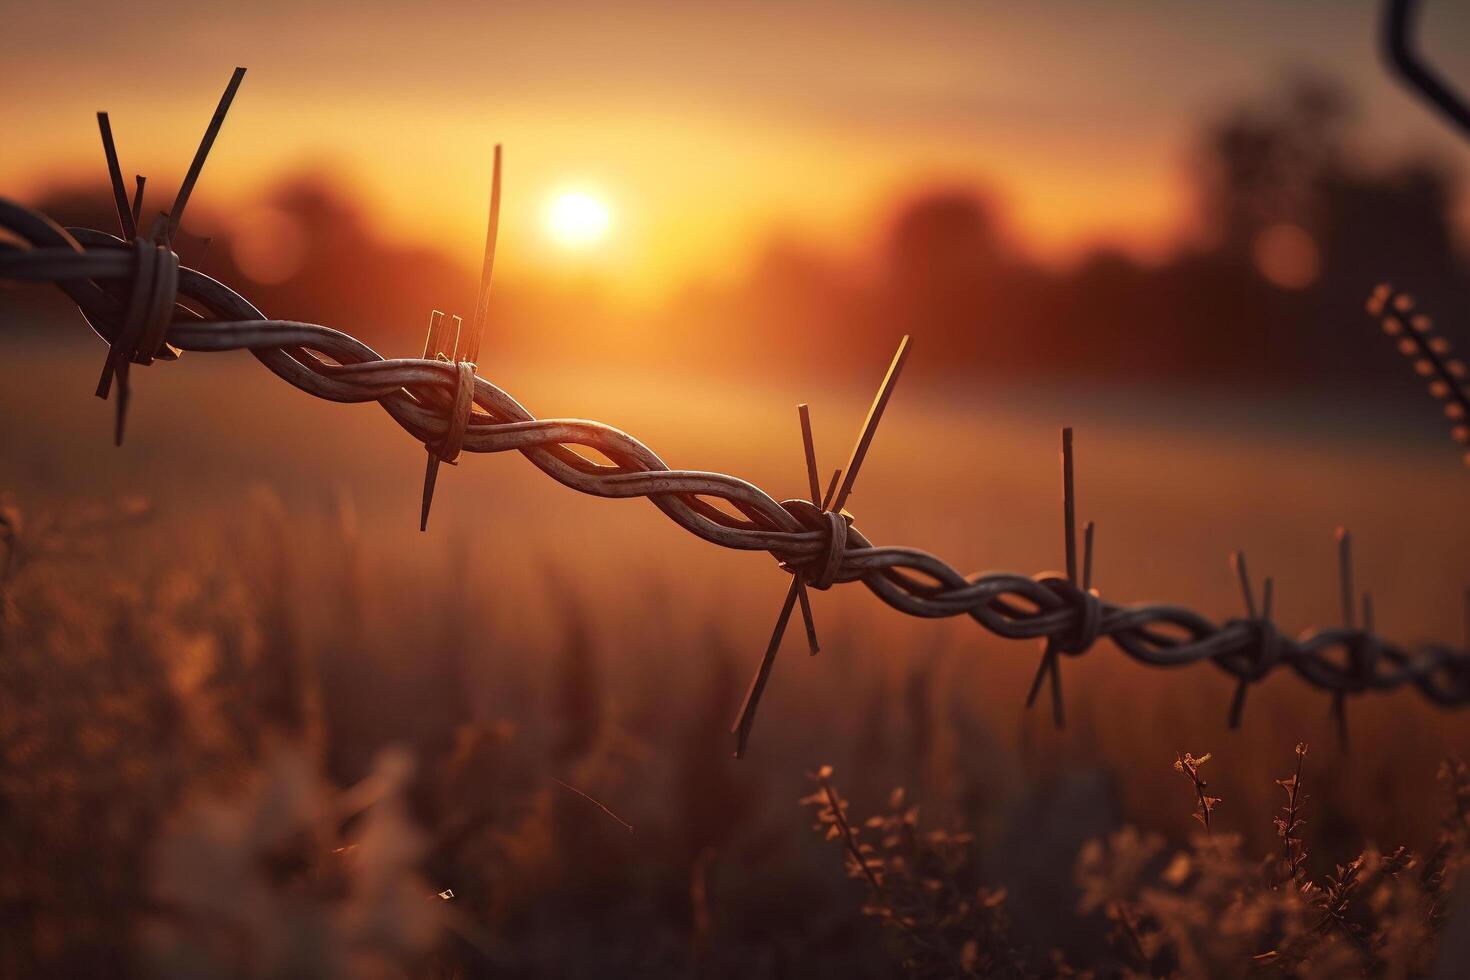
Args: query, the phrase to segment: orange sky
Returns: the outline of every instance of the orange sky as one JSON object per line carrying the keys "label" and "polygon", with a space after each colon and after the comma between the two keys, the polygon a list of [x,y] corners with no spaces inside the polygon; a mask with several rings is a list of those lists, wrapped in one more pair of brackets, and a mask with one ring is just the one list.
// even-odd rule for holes
{"label": "orange sky", "polygon": [[[252,199],[284,170],[328,164],[378,201],[384,234],[440,243],[472,266],[478,262],[492,144],[506,145],[506,195],[500,268],[508,275],[597,274],[630,296],[655,296],[692,278],[738,274],[775,226],[835,247],[866,240],[893,194],[932,179],[994,182],[1009,198],[1013,228],[1039,256],[1063,260],[1100,238],[1146,252],[1177,235],[1189,204],[1179,181],[1184,154],[1204,112],[1268,91],[1288,65],[1319,67],[1356,88],[1377,146],[1432,149],[1459,160],[1464,147],[1380,71],[1374,47],[1375,5],[1353,0],[1260,0],[1217,4],[870,0],[848,3],[430,5],[290,3],[5,3],[0,38],[0,193],[22,196],[59,177],[105,178],[93,112],[109,109],[126,172],[180,173],[234,64],[251,69],[203,177],[197,200],[224,205]],[[545,213],[552,195],[566,187],[605,198],[614,216],[606,243],[582,254],[558,248],[545,231]],[[1470,9],[1432,1],[1424,23],[1425,44],[1450,73],[1470,80]]]}

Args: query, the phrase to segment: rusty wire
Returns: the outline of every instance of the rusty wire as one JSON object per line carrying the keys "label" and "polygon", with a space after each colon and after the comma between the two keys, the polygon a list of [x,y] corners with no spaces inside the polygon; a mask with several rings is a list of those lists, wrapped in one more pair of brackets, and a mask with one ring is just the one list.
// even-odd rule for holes
{"label": "rusty wire", "polygon": [[[1044,640],[1044,653],[1027,703],[1049,679],[1054,719],[1062,725],[1060,658],[1082,656],[1105,637],[1134,660],[1161,668],[1208,661],[1238,681],[1228,719],[1238,725],[1248,687],[1287,667],[1308,683],[1333,695],[1334,714],[1342,724],[1344,697],[1412,685],[1434,704],[1451,707],[1470,703],[1470,653],[1439,643],[1409,649],[1373,633],[1368,597],[1362,626],[1354,621],[1348,548],[1340,549],[1345,622],[1291,638],[1280,634],[1271,617],[1272,581],[1268,578],[1258,607],[1240,554],[1232,556],[1245,599],[1246,615],[1218,623],[1182,605],[1122,605],[1102,598],[1092,584],[1093,526],[1086,525],[1080,574],[1077,560],[1071,431],[1063,432],[1066,573],[965,575],[933,554],[915,548],[874,545],[843,510],[908,348],[901,346],[847,466],[834,474],[821,500],[806,408],[801,410],[810,498],[778,500],[744,479],[718,473],[672,469],[649,448],[622,430],[591,420],[535,418],[508,393],[474,373],[472,359],[458,354],[437,358],[431,343],[424,358],[384,358],[348,333],[312,323],[269,318],[229,286],[181,264],[172,246],[184,200],[240,77],[237,71],[171,215],[161,215],[149,236],[127,240],[99,230],[61,227],[39,212],[0,197],[0,225],[16,242],[0,241],[0,280],[51,282],[71,299],[109,348],[108,368],[125,378],[126,366],[193,352],[248,350],[281,380],[317,398],[346,403],[377,401],[418,443],[475,453],[519,452],[557,482],[581,493],[610,498],[644,497],[686,531],[720,547],[769,553],[794,582],[734,729],[741,755],[786,622],[799,598],[813,654],[818,650],[806,590],[860,581],[883,602],[908,615],[931,618],[966,615],[1000,638]],[[102,134],[122,229],[136,235],[140,193],[129,209],[104,116]],[[499,193],[494,195],[485,269],[474,321],[483,327]],[[591,449],[612,462],[600,464],[577,449]],[[478,351],[478,332],[467,341]]]}

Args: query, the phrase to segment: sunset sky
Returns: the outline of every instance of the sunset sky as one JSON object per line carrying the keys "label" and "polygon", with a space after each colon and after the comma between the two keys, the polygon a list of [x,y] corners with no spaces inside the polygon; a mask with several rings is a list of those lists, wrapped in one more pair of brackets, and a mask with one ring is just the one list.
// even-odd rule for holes
{"label": "sunset sky", "polygon": [[[23,3],[6,0],[0,36],[0,193],[24,198],[59,180],[106,179],[93,112],[109,109],[125,171],[164,177],[149,206],[164,207],[235,64],[250,69],[195,198],[204,206],[249,204],[286,171],[327,166],[374,202],[386,236],[439,244],[471,267],[478,262],[493,143],[505,145],[506,194],[500,268],[508,275],[597,274],[630,295],[657,296],[694,278],[718,280],[741,270],[776,229],[840,249],[868,241],[896,194],[934,182],[991,184],[1008,198],[1012,228],[1037,257],[1062,262],[1101,239],[1147,254],[1181,235],[1189,203],[1179,176],[1202,119],[1239,99],[1266,94],[1290,68],[1313,67],[1349,84],[1360,98],[1375,153],[1425,149],[1459,161],[1464,146],[1380,70],[1376,48],[1377,5],[1349,0],[1191,4],[1131,2],[858,2],[842,4],[437,4],[413,12],[381,3]],[[1420,35],[1446,73],[1470,81],[1470,6],[1430,2]],[[605,207],[606,234],[572,248],[548,226],[559,194]]]}

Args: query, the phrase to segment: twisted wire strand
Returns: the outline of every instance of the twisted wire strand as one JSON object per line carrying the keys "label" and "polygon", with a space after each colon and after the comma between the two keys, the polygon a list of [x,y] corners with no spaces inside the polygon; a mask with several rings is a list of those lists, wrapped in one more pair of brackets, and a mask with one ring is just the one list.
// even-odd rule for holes
{"label": "twisted wire strand", "polygon": [[[463,369],[450,361],[383,357],[346,332],[316,324],[268,318],[236,291],[197,270],[178,266],[166,332],[141,357],[170,358],[173,351],[215,352],[246,349],[281,379],[314,397],[345,403],[377,401],[418,443],[441,444],[453,426],[463,425],[462,450],[477,453],[519,452],[558,483],[583,493],[608,498],[645,497],[680,527],[713,544],[738,550],[764,551],[816,589],[859,580],[885,603],[908,615],[931,618],[967,615],[998,637],[1048,640],[1048,655],[1081,656],[1104,637],[1140,663],[1167,668],[1208,661],[1238,681],[1237,703],[1247,686],[1286,666],[1312,686],[1339,696],[1412,685],[1434,704],[1456,707],[1470,702],[1470,653],[1438,643],[1407,649],[1367,630],[1345,626],[1312,630],[1295,639],[1282,636],[1266,614],[1215,622],[1193,610],[1173,604],[1116,605],[1055,572],[1031,576],[1007,573],[964,574],[931,553],[910,547],[876,546],[854,525],[837,529],[830,513],[808,499],[777,500],[746,480],[719,473],[672,469],[642,442],[610,425],[583,419],[536,419],[506,391],[476,375],[468,423],[452,421]],[[99,336],[111,345],[118,340],[131,298],[159,288],[140,249],[110,234],[83,228],[64,229],[38,212],[0,197],[0,226],[20,241],[0,244],[0,279],[51,282],[75,302]],[[575,450],[594,450],[613,462],[600,464]]]}

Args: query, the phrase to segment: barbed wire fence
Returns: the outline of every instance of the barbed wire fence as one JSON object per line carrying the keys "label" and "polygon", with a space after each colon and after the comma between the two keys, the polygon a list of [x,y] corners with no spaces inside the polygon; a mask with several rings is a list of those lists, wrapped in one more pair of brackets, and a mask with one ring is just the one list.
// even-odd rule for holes
{"label": "barbed wire fence", "polygon": [[[1342,624],[1285,637],[1273,620],[1274,580],[1265,578],[1257,601],[1242,553],[1231,555],[1246,614],[1220,623],[1181,605],[1120,604],[1103,598],[1093,583],[1094,524],[1084,525],[1079,557],[1072,430],[1062,430],[1064,572],[963,574],[934,554],[915,548],[875,545],[860,531],[846,505],[908,354],[908,337],[900,344],[847,462],[821,487],[808,407],[797,406],[810,493],[806,499],[778,500],[750,482],[726,474],[672,469],[648,447],[620,429],[587,419],[536,419],[504,390],[476,374],[475,363],[487,318],[500,202],[500,150],[496,148],[485,254],[478,300],[467,330],[461,318],[433,311],[423,358],[385,358],[346,332],[313,323],[269,318],[232,288],[182,263],[174,248],[184,211],[245,72],[236,68],[174,202],[141,234],[144,177],[129,199],[106,113],[97,114],[121,235],[85,228],[63,228],[42,213],[0,197],[0,225],[15,241],[0,240],[0,279],[50,283],[66,294],[109,348],[96,394],[106,399],[116,384],[116,442],[123,439],[131,368],[193,352],[249,351],[280,379],[314,397],[345,403],[377,402],[429,453],[420,526],[425,529],[438,467],[463,453],[518,452],[553,479],[572,490],[607,498],[644,497],[684,530],[723,548],[767,552],[793,580],[732,731],[737,758],[745,754],[759,704],[793,609],[800,604],[811,655],[820,649],[808,593],[858,581],[900,613],[929,618],[968,616],[997,637],[1042,640],[1044,650],[1026,704],[1048,686],[1054,722],[1064,725],[1061,658],[1083,656],[1105,638],[1136,662],[1163,668],[1208,661],[1237,681],[1226,716],[1232,728],[1240,724],[1249,688],[1283,668],[1332,696],[1332,710],[1345,745],[1347,696],[1412,686],[1434,704],[1455,708],[1470,703],[1470,651],[1439,643],[1407,648],[1375,633],[1371,596],[1354,590],[1350,534],[1337,531]],[[1461,379],[1405,296],[1381,286],[1369,300],[1370,311],[1446,384],[1446,405],[1467,405]],[[592,450],[610,461],[602,464],[578,450]],[[1470,597],[1466,593],[1467,640],[1470,647]]]}

